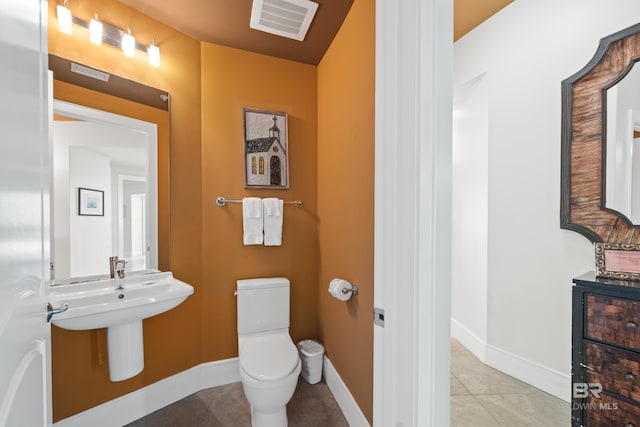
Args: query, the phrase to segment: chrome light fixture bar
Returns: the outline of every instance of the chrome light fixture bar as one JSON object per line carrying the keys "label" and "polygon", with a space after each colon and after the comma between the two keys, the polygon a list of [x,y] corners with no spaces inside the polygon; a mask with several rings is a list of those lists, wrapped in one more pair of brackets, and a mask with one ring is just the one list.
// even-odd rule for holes
{"label": "chrome light fixture bar", "polygon": [[124,31],[106,22],[98,20],[97,14],[89,21],[73,16],[67,6],[67,1],[65,0],[63,5],[57,5],[57,12],[59,23],[59,30],[67,34],[72,34],[72,23],[90,31],[90,41],[96,44],[105,43],[123,51],[125,55],[131,57],[135,56],[135,50],[138,50],[148,55],[150,65],[158,67],[160,63],[160,48],[155,44],[155,40],[148,46],[138,43],[132,35],[130,30]]}

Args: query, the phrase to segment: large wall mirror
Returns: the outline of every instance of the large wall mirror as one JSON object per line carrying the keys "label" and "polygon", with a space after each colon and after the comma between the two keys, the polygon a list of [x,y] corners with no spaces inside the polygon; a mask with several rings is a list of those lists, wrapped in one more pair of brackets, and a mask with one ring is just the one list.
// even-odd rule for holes
{"label": "large wall mirror", "polygon": [[54,283],[63,284],[109,276],[109,257],[115,255],[127,261],[127,274],[168,268],[168,148],[169,98],[167,93],[50,55],[50,68],[53,72],[53,120],[51,126],[52,178],[52,254]]}
{"label": "large wall mirror", "polygon": [[640,244],[640,67],[637,63],[640,59],[640,23],[601,39],[597,52],[585,67],[562,83],[562,164],[561,227],[579,232],[593,242],[624,243]]}

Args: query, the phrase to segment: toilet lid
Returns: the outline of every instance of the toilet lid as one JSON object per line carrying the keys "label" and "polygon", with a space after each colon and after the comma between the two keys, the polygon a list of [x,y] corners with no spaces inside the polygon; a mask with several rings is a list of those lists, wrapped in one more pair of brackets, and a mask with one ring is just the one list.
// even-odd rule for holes
{"label": "toilet lid", "polygon": [[247,339],[240,355],[240,366],[246,373],[257,380],[266,381],[274,380],[282,378],[291,373],[297,366],[299,359],[298,353],[296,348],[288,334],[277,334],[273,335],[258,336]]}

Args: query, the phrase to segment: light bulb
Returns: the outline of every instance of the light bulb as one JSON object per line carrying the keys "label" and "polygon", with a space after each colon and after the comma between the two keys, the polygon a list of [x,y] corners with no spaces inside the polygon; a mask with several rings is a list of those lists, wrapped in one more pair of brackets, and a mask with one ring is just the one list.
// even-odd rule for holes
{"label": "light bulb", "polygon": [[94,19],[91,19],[89,28],[90,32],[90,41],[95,44],[100,45],[102,42],[103,24],[97,20],[97,12]]}
{"label": "light bulb", "polygon": [[159,47],[155,45],[155,42],[149,46],[148,49],[149,61],[150,65],[157,67],[160,65],[160,52]]}
{"label": "light bulb", "polygon": [[59,31],[68,34],[72,35],[72,15],[70,10],[66,6],[66,0],[64,5],[57,5],[57,14],[59,26]]}
{"label": "light bulb", "polygon": [[125,55],[130,57],[134,57],[135,51],[135,37],[130,34],[130,30],[128,30],[129,32],[124,34],[122,38],[122,49]]}

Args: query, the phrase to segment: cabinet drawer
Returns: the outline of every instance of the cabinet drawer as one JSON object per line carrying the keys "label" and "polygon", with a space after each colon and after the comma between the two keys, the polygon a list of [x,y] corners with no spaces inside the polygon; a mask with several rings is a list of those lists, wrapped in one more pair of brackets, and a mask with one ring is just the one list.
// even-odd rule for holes
{"label": "cabinet drawer", "polygon": [[601,398],[592,398],[586,399],[583,405],[584,409],[584,425],[587,427],[640,427],[640,407],[620,401],[609,396],[601,395]]}
{"label": "cabinet drawer", "polygon": [[586,337],[611,343],[633,349],[640,349],[640,302],[599,295],[587,294],[586,299],[587,316],[585,329]]}
{"label": "cabinet drawer", "polygon": [[640,402],[640,355],[636,353],[625,351],[594,343],[587,343],[585,346],[585,357],[584,362],[589,368],[586,369],[586,374],[587,382],[601,384],[604,391],[611,392],[634,400]]}

